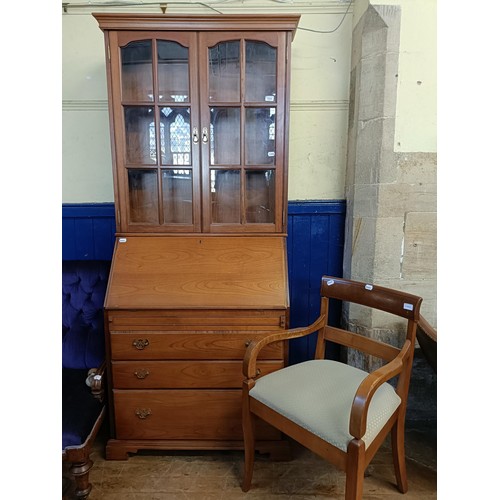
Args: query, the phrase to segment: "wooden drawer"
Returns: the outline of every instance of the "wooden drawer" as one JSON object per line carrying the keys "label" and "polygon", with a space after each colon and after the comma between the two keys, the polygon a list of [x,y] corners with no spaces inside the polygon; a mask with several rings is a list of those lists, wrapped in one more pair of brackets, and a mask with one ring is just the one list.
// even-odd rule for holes
{"label": "wooden drawer", "polygon": [[[241,417],[241,390],[114,390],[115,419],[116,439],[154,439],[177,440],[239,440],[243,439]],[[258,422],[256,429],[256,439],[280,439],[280,432],[262,422]]]}
{"label": "wooden drawer", "polygon": [[[241,388],[243,379],[242,361],[116,361],[112,361],[113,386],[117,389],[138,389],[223,388]],[[264,375],[283,367],[284,361],[265,361],[257,363],[261,374]]]}
{"label": "wooden drawer", "polygon": [[228,331],[232,330],[241,331],[247,330],[252,331],[277,331],[286,327],[286,310],[279,309],[275,310],[258,309],[254,310],[168,310],[148,311],[132,310],[108,311],[107,319],[110,332],[117,331],[139,331],[143,330],[176,331]]}
{"label": "wooden drawer", "polygon": [[[267,333],[238,332],[204,333],[193,332],[171,333],[148,331],[140,331],[133,333],[113,331],[110,336],[111,342],[111,356],[113,360],[198,360],[223,359],[242,360],[247,346],[251,340],[267,335]],[[259,355],[259,359],[284,359],[284,346],[282,342],[277,342],[264,348]]]}

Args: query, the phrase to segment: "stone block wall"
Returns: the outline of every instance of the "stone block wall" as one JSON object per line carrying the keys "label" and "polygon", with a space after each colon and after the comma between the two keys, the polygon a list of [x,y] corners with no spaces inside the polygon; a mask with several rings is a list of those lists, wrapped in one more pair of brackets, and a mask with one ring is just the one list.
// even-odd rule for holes
{"label": "stone block wall", "polygon": [[[369,4],[353,30],[347,170],[346,175],[346,241],[344,253],[344,277],[406,291],[423,297],[422,314],[432,325],[436,326],[436,263],[437,203],[436,188],[437,158],[435,152],[396,152],[394,145],[397,104],[401,9],[395,5],[373,5]],[[350,328],[367,336],[400,345],[405,333],[403,324],[383,313],[362,311],[358,305],[343,310],[343,320]],[[368,359],[354,352],[348,352],[348,362],[370,371],[378,366],[379,360]]]}

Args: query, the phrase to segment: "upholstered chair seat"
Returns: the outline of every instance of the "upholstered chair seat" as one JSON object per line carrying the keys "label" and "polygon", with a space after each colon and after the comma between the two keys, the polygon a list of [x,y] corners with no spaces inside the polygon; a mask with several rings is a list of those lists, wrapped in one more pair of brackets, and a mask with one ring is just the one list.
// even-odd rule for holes
{"label": "upholstered chair seat", "polygon": [[[349,427],[352,404],[359,385],[368,374],[360,369],[336,361],[323,359],[325,360],[312,360],[290,366],[257,379],[255,385],[250,391],[250,396],[331,444],[346,452],[348,444],[353,438],[349,433]],[[368,412],[366,433],[363,439],[367,448],[379,433],[400,404],[401,400],[390,383],[384,383],[374,394]]]}

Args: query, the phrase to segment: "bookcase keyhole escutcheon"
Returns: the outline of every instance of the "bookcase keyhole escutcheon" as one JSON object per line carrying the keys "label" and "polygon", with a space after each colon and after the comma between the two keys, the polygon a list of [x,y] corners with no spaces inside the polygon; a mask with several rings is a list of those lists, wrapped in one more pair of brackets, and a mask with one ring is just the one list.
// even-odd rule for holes
{"label": "bookcase keyhole escutcheon", "polygon": [[[241,365],[246,343],[268,331],[286,328],[289,314],[286,243],[289,100],[291,43],[299,20],[299,15],[176,15],[95,13],[105,41],[117,235],[105,306],[108,370],[110,377],[111,435],[107,448],[107,458],[124,458],[136,449],[242,449],[241,412]],[[267,373],[287,363],[287,346],[279,343],[262,359],[261,373]],[[262,446],[278,447],[282,440],[273,428],[259,429]]]}

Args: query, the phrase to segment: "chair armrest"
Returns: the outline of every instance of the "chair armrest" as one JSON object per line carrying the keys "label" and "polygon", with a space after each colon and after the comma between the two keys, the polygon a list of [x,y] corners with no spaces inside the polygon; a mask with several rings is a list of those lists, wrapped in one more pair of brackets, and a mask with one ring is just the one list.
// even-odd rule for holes
{"label": "chair armrest", "polygon": [[249,345],[246,350],[243,362],[243,373],[246,379],[254,379],[257,374],[256,364],[259,352],[267,345],[274,342],[296,338],[308,335],[324,327],[326,323],[326,317],[323,313],[315,322],[308,326],[285,330],[278,333],[273,333],[267,336],[257,340],[253,340]]}
{"label": "chair armrest", "polygon": [[351,410],[349,433],[359,440],[366,434],[367,416],[370,402],[374,394],[379,387],[402,371],[404,364],[410,353],[411,345],[410,340],[406,340],[399,354],[391,361],[382,367],[374,371],[365,378],[361,383],[358,388],[354,398]]}
{"label": "chair armrest", "polygon": [[100,401],[102,401],[104,396],[104,386],[103,381],[105,374],[105,361],[98,368],[94,368],[89,370],[87,378],[86,383],[90,388],[93,396]]}

